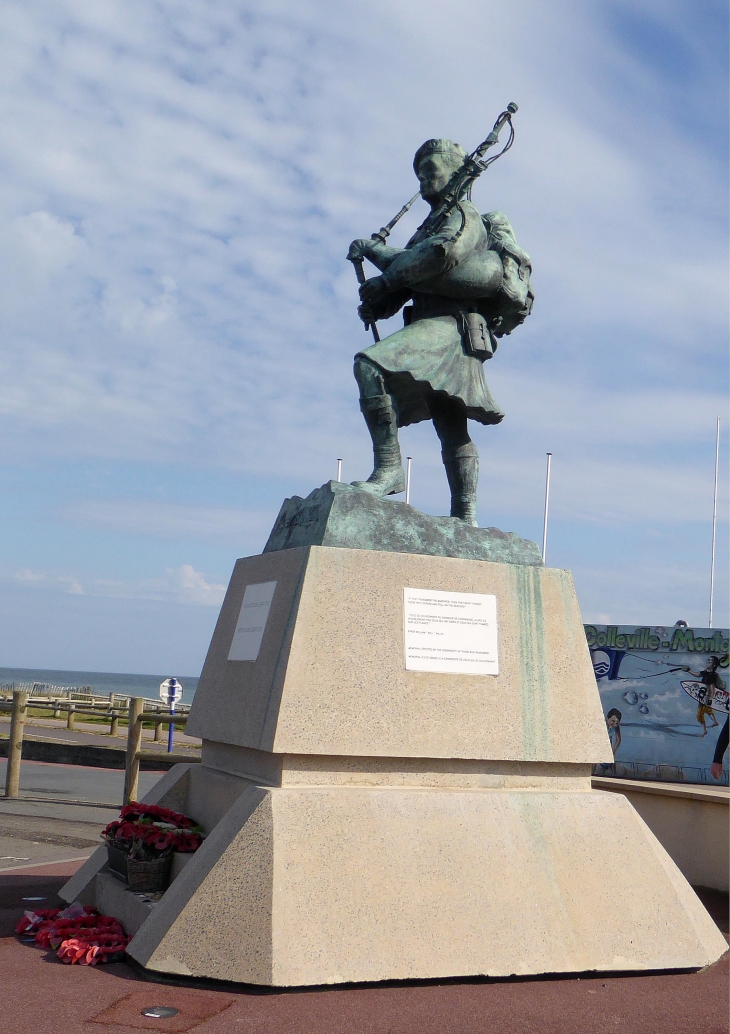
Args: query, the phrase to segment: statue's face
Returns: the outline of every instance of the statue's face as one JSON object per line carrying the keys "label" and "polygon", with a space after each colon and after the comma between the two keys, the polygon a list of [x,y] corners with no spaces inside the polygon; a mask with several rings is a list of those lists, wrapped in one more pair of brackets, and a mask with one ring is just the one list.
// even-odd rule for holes
{"label": "statue's face", "polygon": [[420,184],[421,196],[428,200],[437,197],[448,183],[454,171],[461,163],[457,156],[440,153],[425,155],[418,166],[417,176]]}

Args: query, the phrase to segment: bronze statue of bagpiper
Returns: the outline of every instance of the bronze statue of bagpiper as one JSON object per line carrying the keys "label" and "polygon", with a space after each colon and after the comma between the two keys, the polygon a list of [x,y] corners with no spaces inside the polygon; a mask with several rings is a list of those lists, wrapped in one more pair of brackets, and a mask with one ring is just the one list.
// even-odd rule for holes
{"label": "bronze statue of bagpiper", "polygon": [[[428,139],[415,154],[413,165],[420,189],[392,220],[370,238],[352,241],[347,258],[354,263],[360,285],[359,317],[372,332],[376,343],[356,353],[354,371],[360,391],[360,405],[373,443],[374,469],[367,481],[354,481],[353,486],[382,495],[398,494],[406,488],[398,438],[398,427],[432,418],[442,446],[442,456],[451,492],[451,516],[475,526],[479,454],[468,433],[468,418],[492,425],[504,419],[484,380],[483,363],[495,353],[498,340],[523,322],[533,307],[530,258],[517,244],[510,223],[500,211],[481,215],[471,201],[471,189],[476,178],[511,146],[514,136],[511,118],[518,106],[511,104],[500,115],[488,137],[469,156],[451,139]],[[393,227],[420,195],[432,207],[429,215],[402,250],[385,243]],[[404,328],[380,341],[376,326],[377,320],[391,317],[404,306]],[[509,140],[499,153],[485,159],[486,152],[496,144],[503,125],[509,125]],[[365,257],[381,271],[381,275],[366,280],[363,267]]]}

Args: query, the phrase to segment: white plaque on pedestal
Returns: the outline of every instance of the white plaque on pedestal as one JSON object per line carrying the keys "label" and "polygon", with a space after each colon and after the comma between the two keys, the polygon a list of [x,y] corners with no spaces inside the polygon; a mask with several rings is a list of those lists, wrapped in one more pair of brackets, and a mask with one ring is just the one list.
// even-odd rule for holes
{"label": "white plaque on pedestal", "polygon": [[499,674],[496,599],[495,595],[404,588],[404,632],[406,669],[412,671],[494,676]]}
{"label": "white plaque on pedestal", "polygon": [[257,659],[277,582],[251,584],[246,587],[228,658],[229,661],[253,661]]}

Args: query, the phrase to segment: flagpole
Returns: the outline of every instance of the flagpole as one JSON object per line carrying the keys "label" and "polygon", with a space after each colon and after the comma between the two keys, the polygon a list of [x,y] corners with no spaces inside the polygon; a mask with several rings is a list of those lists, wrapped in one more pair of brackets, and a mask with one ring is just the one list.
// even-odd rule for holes
{"label": "flagpole", "polygon": [[714,479],[713,506],[712,529],[711,562],[709,608],[709,620],[708,627],[712,629],[713,621],[714,584],[715,568],[716,536],[717,512],[718,482],[719,474],[719,456],[720,428],[721,418],[717,416]]}
{"label": "flagpole", "polygon": [[406,496],[405,500],[408,505],[410,502],[411,472],[412,456],[407,457],[406,491]]}
{"label": "flagpole", "polygon": [[543,534],[542,549],[542,554],[543,564],[546,560],[547,535],[548,525],[549,501],[550,486],[551,468],[552,452],[545,453],[547,457],[546,472],[545,496],[544,511]]}

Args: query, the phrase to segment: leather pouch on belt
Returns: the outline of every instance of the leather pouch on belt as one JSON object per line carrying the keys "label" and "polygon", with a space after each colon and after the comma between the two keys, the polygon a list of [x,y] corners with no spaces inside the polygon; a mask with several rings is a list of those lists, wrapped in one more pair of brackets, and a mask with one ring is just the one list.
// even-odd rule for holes
{"label": "leather pouch on belt", "polygon": [[476,358],[483,362],[493,356],[494,352],[493,342],[485,319],[479,313],[463,312],[460,316],[460,326],[463,346],[465,354]]}

